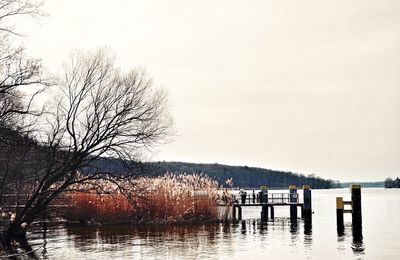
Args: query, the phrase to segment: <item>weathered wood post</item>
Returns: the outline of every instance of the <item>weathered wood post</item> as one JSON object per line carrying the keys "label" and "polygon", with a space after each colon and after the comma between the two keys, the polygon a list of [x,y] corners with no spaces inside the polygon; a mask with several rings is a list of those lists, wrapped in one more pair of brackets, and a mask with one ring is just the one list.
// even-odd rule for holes
{"label": "weathered wood post", "polygon": [[261,221],[264,222],[268,220],[268,206],[267,204],[263,204],[262,206],[261,217]]}
{"label": "weathered wood post", "polygon": [[361,202],[361,186],[359,185],[351,185],[351,190],[352,210],[352,220],[353,230],[356,229],[360,229],[361,231],[362,225],[362,221]]}
{"label": "weathered wood post", "polygon": [[255,196],[255,192],[253,189],[252,199],[253,205],[255,203],[256,195]]}
{"label": "weathered wood post", "polygon": [[262,204],[261,218],[261,222],[262,220],[264,222],[268,220],[268,204],[267,206],[268,200],[268,193],[267,186],[261,186],[261,198],[260,200]]}
{"label": "weathered wood post", "polygon": [[311,194],[311,190],[309,185],[303,185],[303,202],[302,213],[303,217],[307,219],[311,219],[312,217],[312,205]]}
{"label": "weathered wood post", "polygon": [[344,205],[343,198],[341,197],[336,197],[336,207],[337,225],[337,232],[339,236],[342,236],[344,233],[344,215],[343,217],[344,211]]}
{"label": "weathered wood post", "polygon": [[241,220],[242,218],[242,207],[239,206],[238,209],[238,220]]}
{"label": "weathered wood post", "polygon": [[270,214],[271,216],[272,221],[274,218],[274,208],[272,205],[270,208],[271,212]]}
{"label": "weathered wood post", "polygon": [[289,195],[290,213],[290,217],[291,221],[297,221],[297,189],[295,185],[290,185],[289,188]]}
{"label": "weathered wood post", "polygon": [[261,186],[261,195],[260,193],[261,197],[260,202],[263,203],[267,203],[268,201],[268,193],[267,186]]}

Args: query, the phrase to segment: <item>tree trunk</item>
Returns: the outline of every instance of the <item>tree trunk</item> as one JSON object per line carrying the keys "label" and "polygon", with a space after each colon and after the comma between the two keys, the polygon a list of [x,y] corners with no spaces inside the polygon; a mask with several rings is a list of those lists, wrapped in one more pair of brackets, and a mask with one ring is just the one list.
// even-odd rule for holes
{"label": "tree trunk", "polygon": [[33,259],[38,259],[32,248],[29,244],[27,240],[26,233],[26,229],[21,227],[22,222],[21,224],[19,221],[12,221],[14,222],[10,222],[6,229],[0,234],[1,242],[2,245],[6,253],[6,254],[13,255],[15,255],[9,258],[12,259],[17,259],[18,252],[13,248],[12,244],[15,240],[19,245],[27,254],[29,256]]}

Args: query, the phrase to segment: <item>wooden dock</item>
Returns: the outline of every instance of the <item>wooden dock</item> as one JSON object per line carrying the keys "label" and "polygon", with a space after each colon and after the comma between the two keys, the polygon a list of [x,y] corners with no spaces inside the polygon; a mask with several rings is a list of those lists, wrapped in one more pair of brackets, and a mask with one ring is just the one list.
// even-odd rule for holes
{"label": "wooden dock", "polygon": [[[20,201],[26,202],[31,194],[3,194],[2,197],[2,202],[0,207],[2,207],[4,211],[5,210],[17,211],[21,209],[25,208],[25,204],[20,204]],[[63,194],[63,195],[58,197],[55,201],[48,206],[48,209],[52,210],[53,209],[64,208],[69,206],[71,205],[66,202],[69,200],[69,196],[67,194]]]}
{"label": "wooden dock", "polygon": [[289,185],[289,191],[285,193],[268,193],[266,186],[262,186],[261,191],[257,194],[253,193],[249,194],[242,192],[237,199],[234,195],[232,207],[232,220],[242,220],[242,207],[261,207],[261,220],[266,222],[269,218],[274,219],[274,207],[285,206],[290,206],[290,217],[291,221],[297,220],[297,211],[300,207],[301,217],[311,221],[312,214],[311,193],[310,187],[307,185],[303,185],[303,199],[301,203],[298,192],[297,194],[297,188],[293,185]]}

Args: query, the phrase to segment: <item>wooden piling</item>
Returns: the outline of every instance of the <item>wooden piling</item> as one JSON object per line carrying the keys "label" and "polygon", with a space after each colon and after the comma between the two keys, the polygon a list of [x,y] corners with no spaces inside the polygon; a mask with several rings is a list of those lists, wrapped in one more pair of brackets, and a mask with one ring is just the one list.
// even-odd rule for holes
{"label": "wooden piling", "polygon": [[266,222],[268,219],[268,205],[266,204],[264,205],[262,205],[261,217],[261,221],[264,222]]}
{"label": "wooden piling", "polygon": [[291,204],[290,207],[290,217],[291,221],[297,221],[297,190],[296,186],[292,185],[290,185],[289,188],[289,203]]}
{"label": "wooden piling", "polygon": [[253,189],[252,199],[253,205],[255,203],[256,195],[255,196],[255,192]]}
{"label": "wooden piling", "polygon": [[272,221],[274,218],[274,207],[272,206],[270,208],[271,212],[270,213]]}
{"label": "wooden piling", "polygon": [[351,185],[351,190],[352,210],[352,223],[354,229],[354,227],[358,228],[361,228],[362,224],[362,220],[361,203],[361,186],[359,185]]}
{"label": "wooden piling", "polygon": [[343,215],[344,213],[344,206],[343,197],[336,197],[336,207],[337,225],[337,231],[339,236],[343,235],[344,231],[344,219]]}
{"label": "wooden piling", "polygon": [[232,218],[235,222],[236,218],[236,207],[234,204],[232,207]]}
{"label": "wooden piling", "polygon": [[295,205],[290,205],[290,216],[291,220],[297,220],[297,206]]}
{"label": "wooden piling", "polygon": [[311,235],[312,231],[312,218],[304,218],[304,234],[309,235]]}
{"label": "wooden piling", "polygon": [[362,232],[362,221],[361,200],[361,186],[359,185],[351,185],[351,195],[352,203],[351,201],[352,209],[352,228],[353,240],[353,244],[359,245],[362,244],[363,237]]}
{"label": "wooden piling", "polygon": [[309,185],[303,185],[303,199],[302,214],[304,218],[311,218],[312,216],[312,203],[311,194],[311,190]]}
{"label": "wooden piling", "polygon": [[268,203],[268,193],[267,186],[261,186],[261,192],[260,196],[261,194],[260,202],[263,203]]}
{"label": "wooden piling", "polygon": [[242,207],[238,207],[238,220],[241,220],[242,218]]}

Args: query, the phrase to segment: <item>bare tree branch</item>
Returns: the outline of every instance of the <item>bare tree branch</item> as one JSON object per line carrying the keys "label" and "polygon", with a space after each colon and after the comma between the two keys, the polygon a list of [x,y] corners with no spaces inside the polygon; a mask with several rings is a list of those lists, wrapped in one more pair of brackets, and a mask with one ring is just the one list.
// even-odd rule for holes
{"label": "bare tree branch", "polygon": [[[58,91],[54,111],[43,116],[42,124],[47,125],[46,130],[42,135],[38,160],[41,166],[34,173],[34,185],[28,185],[31,194],[24,207],[17,216],[18,221],[30,222],[46,209],[48,205],[62,193],[68,190],[75,190],[74,185],[88,183],[101,179],[114,183],[122,193],[126,188],[118,182],[128,180],[129,174],[119,175],[103,171],[95,168],[96,162],[107,157],[116,158],[121,161],[128,160],[136,163],[138,154],[144,149],[148,149],[168,137],[172,123],[172,119],[167,112],[165,92],[154,88],[150,80],[142,70],[134,70],[128,73],[122,73],[114,64],[114,57],[108,54],[103,48],[95,52],[88,53],[78,52],[71,59],[70,63],[65,68],[64,76],[57,87]],[[131,168],[136,175],[138,170]]]}

